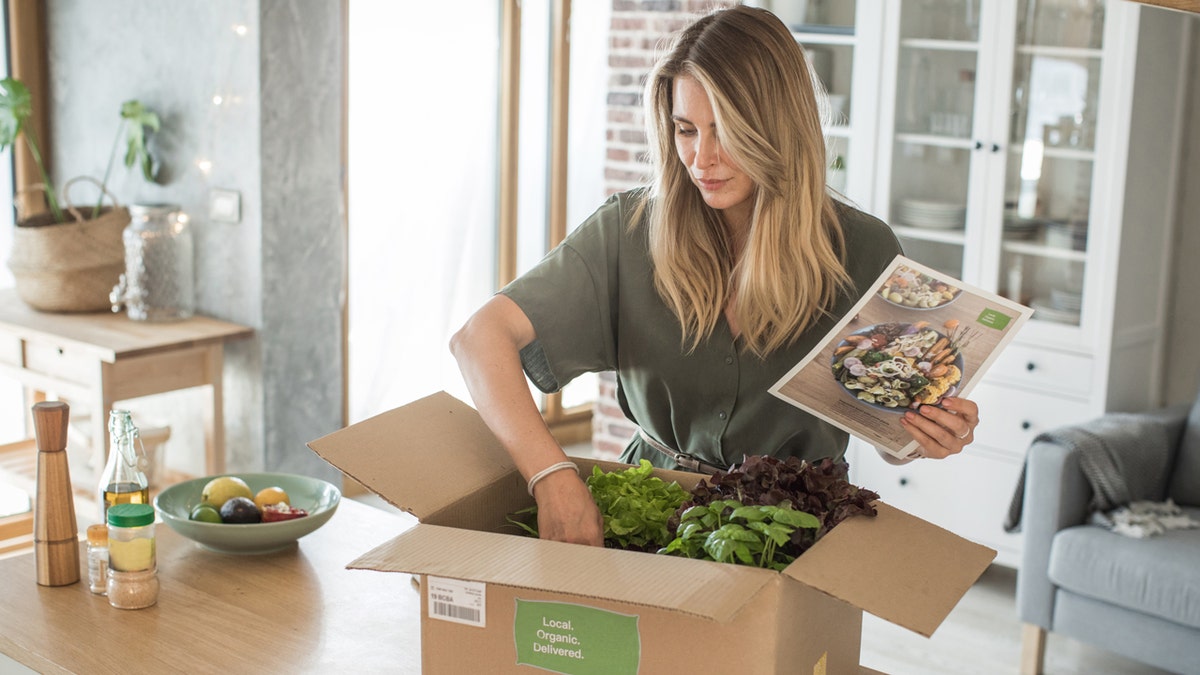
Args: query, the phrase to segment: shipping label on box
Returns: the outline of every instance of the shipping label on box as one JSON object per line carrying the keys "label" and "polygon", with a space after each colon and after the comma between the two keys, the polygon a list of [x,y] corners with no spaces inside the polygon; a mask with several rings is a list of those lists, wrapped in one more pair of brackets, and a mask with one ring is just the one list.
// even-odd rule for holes
{"label": "shipping label on box", "polygon": [[428,577],[426,586],[428,595],[429,617],[480,627],[486,627],[486,584],[435,577]]}

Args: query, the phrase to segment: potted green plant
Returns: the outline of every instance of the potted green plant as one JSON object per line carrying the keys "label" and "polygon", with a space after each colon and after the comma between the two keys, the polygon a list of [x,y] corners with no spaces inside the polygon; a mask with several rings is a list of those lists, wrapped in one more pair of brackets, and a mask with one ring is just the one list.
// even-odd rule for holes
{"label": "potted green plant", "polygon": [[827,172],[827,183],[829,187],[840,194],[845,192],[846,178],[846,167],[844,157],[840,154],[834,158]]}
{"label": "potted green plant", "polygon": [[[123,230],[130,220],[128,211],[119,205],[106,188],[123,134],[126,148],[124,160],[126,167],[139,166],[146,181],[154,181],[154,164],[146,144],[146,130],[157,131],[160,127],[159,117],[135,99],[122,104],[117,132],[102,182],[89,177],[73,178],[58,189],[50,179],[36,137],[28,122],[32,114],[32,100],[27,88],[18,80],[7,78],[0,81],[0,152],[14,146],[18,137],[24,138],[43,181],[34,188],[43,191],[48,211],[30,215],[18,214],[12,253],[7,264],[13,273],[19,295],[24,302],[41,311],[70,312],[98,311],[110,308],[109,294],[124,270]],[[77,208],[70,202],[69,187],[83,178],[99,185],[100,195],[94,208]],[[102,205],[106,195],[112,202],[111,206]]]}

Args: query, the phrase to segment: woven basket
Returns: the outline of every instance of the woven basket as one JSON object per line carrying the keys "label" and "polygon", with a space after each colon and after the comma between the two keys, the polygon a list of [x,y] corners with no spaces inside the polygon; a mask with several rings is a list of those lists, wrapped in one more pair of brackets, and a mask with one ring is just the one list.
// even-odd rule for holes
{"label": "woven basket", "polygon": [[130,221],[128,210],[120,206],[104,207],[94,214],[92,209],[77,209],[68,205],[71,221],[55,224],[50,213],[43,213],[19,220],[14,232],[12,252],[8,265],[14,276],[18,295],[27,304],[38,311],[57,312],[91,312],[111,309],[110,294],[125,269],[123,230]]}

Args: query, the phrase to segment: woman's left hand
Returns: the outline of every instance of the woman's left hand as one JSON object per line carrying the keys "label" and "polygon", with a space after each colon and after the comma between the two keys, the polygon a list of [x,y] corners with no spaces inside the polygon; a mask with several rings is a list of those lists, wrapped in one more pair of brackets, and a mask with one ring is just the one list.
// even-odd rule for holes
{"label": "woman's left hand", "polygon": [[974,429],[979,424],[978,407],[973,401],[962,398],[950,397],[942,399],[939,405],[923,405],[917,410],[910,410],[904,413],[901,422],[920,446],[916,453],[920,456],[930,458],[941,459],[959,452],[974,440]]}

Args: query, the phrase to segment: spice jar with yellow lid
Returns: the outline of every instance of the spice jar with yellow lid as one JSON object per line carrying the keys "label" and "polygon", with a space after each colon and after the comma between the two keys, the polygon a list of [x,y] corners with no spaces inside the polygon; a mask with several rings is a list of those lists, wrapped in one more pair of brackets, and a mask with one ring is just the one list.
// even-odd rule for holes
{"label": "spice jar with yellow lid", "polygon": [[124,609],[138,609],[156,604],[159,587],[156,570],[155,512],[151,504],[115,504],[107,511],[108,529],[109,566],[107,585],[107,593],[110,605]]}

